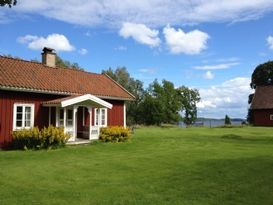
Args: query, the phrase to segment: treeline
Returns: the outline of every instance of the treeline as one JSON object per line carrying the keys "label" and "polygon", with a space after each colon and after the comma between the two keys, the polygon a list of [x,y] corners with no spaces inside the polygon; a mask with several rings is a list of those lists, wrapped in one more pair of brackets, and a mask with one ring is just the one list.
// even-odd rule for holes
{"label": "treeline", "polygon": [[179,121],[183,121],[185,124],[190,125],[196,120],[197,116],[197,110],[196,103],[200,101],[200,96],[198,90],[189,88],[185,86],[183,86],[176,88],[172,82],[165,80],[161,82],[155,80],[144,90],[143,83],[139,80],[132,78],[125,67],[120,67],[114,70],[110,68],[107,70],[103,70],[102,73],[106,74],[116,81],[125,88],[136,97],[135,101],[127,102],[127,125],[139,124],[154,125],[159,125],[163,123],[173,124],[177,124]]}

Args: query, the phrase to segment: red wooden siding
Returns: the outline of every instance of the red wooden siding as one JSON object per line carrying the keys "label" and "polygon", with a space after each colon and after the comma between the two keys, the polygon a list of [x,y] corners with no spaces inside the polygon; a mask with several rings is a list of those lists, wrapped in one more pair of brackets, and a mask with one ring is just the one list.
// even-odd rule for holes
{"label": "red wooden siding", "polygon": [[[11,134],[13,127],[13,109],[14,103],[30,103],[35,105],[34,112],[34,126],[41,128],[48,125],[49,121],[48,117],[49,115],[49,108],[41,105],[41,103],[45,101],[52,100],[63,97],[63,96],[32,93],[23,92],[7,91],[0,90],[0,148],[10,143],[12,139]],[[113,125],[124,126],[124,101],[112,100],[105,100],[113,105],[113,109],[108,109],[108,126],[115,126]],[[52,113],[51,124],[54,125],[56,124],[55,117],[56,109],[51,107],[51,115]],[[82,124],[82,107],[78,111],[78,122]],[[85,118],[85,122],[88,127],[89,124],[89,117],[88,110],[86,109]],[[94,124],[94,110],[93,108],[92,120],[92,124]],[[80,127],[80,124],[77,126]]]}
{"label": "red wooden siding", "polygon": [[48,108],[46,107],[41,106],[41,102],[42,102],[53,99],[61,97],[60,96],[52,95],[48,95],[32,93],[21,92],[5,91],[1,91],[0,89],[0,147],[7,144],[11,142],[12,139],[11,134],[13,127],[13,111],[14,103],[30,103],[35,105],[34,112],[34,125],[39,127],[48,126]]}
{"label": "red wooden siding", "polygon": [[271,109],[268,109],[264,110],[254,110],[254,125],[259,126],[273,126],[273,120],[270,120],[270,115],[273,115],[273,109],[269,110]]}
{"label": "red wooden siding", "polygon": [[108,126],[123,126],[124,124],[124,101],[117,101],[109,100],[108,102],[112,104],[113,106],[113,108],[112,109],[108,109],[108,118],[107,120]]}

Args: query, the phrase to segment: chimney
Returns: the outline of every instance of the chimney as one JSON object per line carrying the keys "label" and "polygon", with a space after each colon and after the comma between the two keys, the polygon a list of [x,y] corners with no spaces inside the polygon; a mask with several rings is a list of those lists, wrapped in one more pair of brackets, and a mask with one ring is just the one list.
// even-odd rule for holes
{"label": "chimney", "polygon": [[42,64],[43,64],[50,67],[55,67],[56,65],[56,54],[54,49],[46,47],[43,48],[42,59]]}

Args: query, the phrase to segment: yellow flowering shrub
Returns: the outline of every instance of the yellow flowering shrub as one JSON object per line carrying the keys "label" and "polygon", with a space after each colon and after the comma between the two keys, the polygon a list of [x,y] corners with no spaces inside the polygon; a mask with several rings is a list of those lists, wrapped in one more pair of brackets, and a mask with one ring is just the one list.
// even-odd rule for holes
{"label": "yellow flowering shrub", "polygon": [[100,131],[99,139],[103,142],[123,142],[128,140],[131,138],[131,134],[130,129],[119,126],[113,126],[111,127],[101,128]]}
{"label": "yellow flowering shrub", "polygon": [[12,143],[14,149],[40,149],[44,148],[46,149],[54,147],[64,146],[70,136],[69,134],[64,133],[64,129],[60,127],[49,126],[42,129],[40,131],[38,127],[36,127],[28,129],[24,129],[12,132],[13,139]]}

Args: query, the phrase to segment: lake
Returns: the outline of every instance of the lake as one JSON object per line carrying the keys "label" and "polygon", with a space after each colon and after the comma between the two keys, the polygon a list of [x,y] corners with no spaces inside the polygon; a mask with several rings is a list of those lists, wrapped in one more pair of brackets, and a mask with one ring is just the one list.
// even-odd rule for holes
{"label": "lake", "polygon": [[[199,126],[203,124],[203,126],[208,127],[215,127],[222,126],[226,123],[224,123],[224,118],[223,120],[211,119],[213,120],[204,119],[206,120],[201,120],[196,122],[195,126],[196,126],[200,125]],[[241,123],[245,120],[231,120],[232,125],[241,125]],[[185,127],[185,125],[182,121],[181,123],[180,121],[179,126],[184,127]]]}

